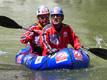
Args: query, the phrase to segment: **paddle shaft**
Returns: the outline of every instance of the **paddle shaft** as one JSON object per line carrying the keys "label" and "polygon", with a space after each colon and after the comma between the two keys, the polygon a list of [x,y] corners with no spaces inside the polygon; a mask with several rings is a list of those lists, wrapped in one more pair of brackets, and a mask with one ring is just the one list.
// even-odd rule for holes
{"label": "paddle shaft", "polygon": [[36,33],[35,31],[22,27],[23,30],[30,31]]}

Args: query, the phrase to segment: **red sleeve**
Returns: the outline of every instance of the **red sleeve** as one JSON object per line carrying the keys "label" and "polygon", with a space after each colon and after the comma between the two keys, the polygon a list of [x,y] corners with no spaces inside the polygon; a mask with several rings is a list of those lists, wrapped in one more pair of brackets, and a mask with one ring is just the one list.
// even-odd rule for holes
{"label": "red sleeve", "polygon": [[70,26],[69,29],[70,27],[69,31],[70,30],[69,34],[70,33],[69,37],[69,41],[72,46],[77,50],[82,47],[81,46],[81,45],[79,40],[71,28]]}
{"label": "red sleeve", "polygon": [[[34,36],[38,36],[35,34],[33,33],[35,32],[27,31],[26,33],[22,34],[21,39],[20,37],[20,42],[25,44],[31,41],[36,37]],[[33,30],[38,34],[41,32],[39,28],[36,26],[32,26],[32,27],[28,29]]]}
{"label": "red sleeve", "polygon": [[35,36],[33,32],[27,31],[26,33],[22,34],[21,39],[20,37],[20,42],[25,44],[29,42],[33,39],[34,39]]}

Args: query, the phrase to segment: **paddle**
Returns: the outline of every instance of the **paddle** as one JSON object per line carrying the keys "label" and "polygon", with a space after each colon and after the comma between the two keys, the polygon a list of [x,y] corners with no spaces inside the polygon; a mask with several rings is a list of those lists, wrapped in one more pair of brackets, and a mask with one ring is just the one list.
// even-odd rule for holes
{"label": "paddle", "polygon": [[[35,32],[35,31],[27,29],[28,28],[24,28],[16,23],[15,21],[5,16],[0,16],[0,26],[6,27],[9,28],[22,29],[36,33]],[[102,58],[107,60],[107,50],[102,48],[83,48],[98,56]]]}
{"label": "paddle", "polygon": [[102,48],[83,48],[89,51],[97,56],[98,56],[106,60],[107,60],[107,50]]}
{"label": "paddle", "polygon": [[0,26],[4,27],[9,28],[22,29],[24,30],[33,32],[37,34],[35,31],[31,30],[28,29],[23,27],[18,24],[13,20],[5,16],[0,16]]}

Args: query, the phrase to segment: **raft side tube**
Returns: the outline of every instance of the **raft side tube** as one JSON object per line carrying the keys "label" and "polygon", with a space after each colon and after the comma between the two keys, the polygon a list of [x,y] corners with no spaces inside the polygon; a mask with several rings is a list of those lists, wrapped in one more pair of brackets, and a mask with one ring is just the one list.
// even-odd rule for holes
{"label": "raft side tube", "polygon": [[88,56],[84,53],[79,52],[79,51],[68,48],[64,48],[66,49],[63,49],[53,55],[43,56],[37,56],[33,54],[21,54],[21,53],[17,55],[16,56],[16,63],[20,63],[25,65],[31,69],[38,70],[45,70],[60,69],[72,69],[87,68],[89,66],[90,60]]}

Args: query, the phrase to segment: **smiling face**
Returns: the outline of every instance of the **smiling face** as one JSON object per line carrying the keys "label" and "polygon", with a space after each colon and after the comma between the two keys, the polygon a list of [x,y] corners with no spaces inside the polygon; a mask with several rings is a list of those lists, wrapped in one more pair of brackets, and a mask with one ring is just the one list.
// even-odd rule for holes
{"label": "smiling face", "polygon": [[58,26],[59,27],[61,25],[64,18],[62,15],[58,14],[55,14],[51,15],[51,20],[54,26]]}
{"label": "smiling face", "polygon": [[37,16],[38,20],[42,26],[42,27],[46,26],[49,22],[49,14],[45,14]]}

